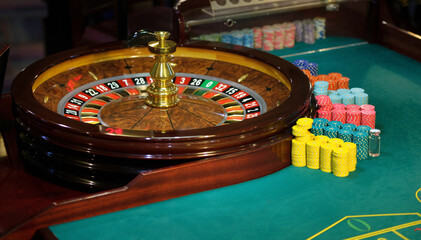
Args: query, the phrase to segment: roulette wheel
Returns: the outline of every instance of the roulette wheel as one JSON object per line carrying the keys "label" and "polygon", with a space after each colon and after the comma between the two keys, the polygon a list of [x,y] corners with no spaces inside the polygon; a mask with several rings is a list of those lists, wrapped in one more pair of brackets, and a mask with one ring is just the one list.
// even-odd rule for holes
{"label": "roulette wheel", "polygon": [[[207,42],[189,42],[176,45],[163,37],[146,45],[127,46],[127,42],[117,42],[70,50],[47,57],[31,65],[18,75],[12,85],[13,106],[16,117],[19,149],[27,170],[41,177],[64,186],[84,191],[99,191],[125,186],[138,176],[147,173],[173,169],[177,166],[203,166],[202,171],[191,173],[187,167],[185,175],[195,174],[206,179],[208,185],[221,186],[260,177],[288,166],[290,162],[291,127],[299,117],[312,115],[314,108],[309,80],[299,69],[281,58],[260,51],[227,44]],[[212,182],[222,174],[224,178]]]}

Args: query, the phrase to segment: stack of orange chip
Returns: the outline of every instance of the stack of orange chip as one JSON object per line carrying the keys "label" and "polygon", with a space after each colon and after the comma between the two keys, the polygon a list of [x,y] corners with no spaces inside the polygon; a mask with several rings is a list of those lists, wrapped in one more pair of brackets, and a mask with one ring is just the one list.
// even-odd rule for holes
{"label": "stack of orange chip", "polygon": [[340,89],[349,89],[349,82],[351,80],[347,77],[340,77],[338,81],[337,79],[337,88]]}
{"label": "stack of orange chip", "polygon": [[338,81],[342,76],[342,74],[341,73],[337,73],[333,72],[328,74],[329,78],[329,89],[327,90],[332,90],[336,91],[338,88]]}

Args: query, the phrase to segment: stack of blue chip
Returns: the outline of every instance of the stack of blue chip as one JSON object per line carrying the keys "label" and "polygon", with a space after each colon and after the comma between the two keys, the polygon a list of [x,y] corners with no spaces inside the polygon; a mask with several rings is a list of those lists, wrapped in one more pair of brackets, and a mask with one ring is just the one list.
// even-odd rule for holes
{"label": "stack of blue chip", "polygon": [[357,127],[356,126],[356,131],[359,131],[364,132],[368,134],[369,134],[369,132],[371,129],[371,127],[365,125],[361,125]]}
{"label": "stack of blue chip", "polygon": [[315,96],[322,95],[327,95],[328,93],[328,89],[329,83],[325,81],[318,81],[314,83],[314,88],[313,92]]}
{"label": "stack of blue chip", "polygon": [[323,135],[324,135],[324,127],[327,126],[328,120],[323,118],[315,118],[314,120],[313,118],[312,127],[310,131],[316,136]]}
{"label": "stack of blue chip", "polygon": [[350,123],[346,123],[342,125],[342,129],[348,129],[352,131],[355,131],[357,126],[354,124]]}
{"label": "stack of blue chip", "polygon": [[313,126],[310,130],[310,132],[316,136],[324,135],[324,127],[319,127]]}
{"label": "stack of blue chip", "polygon": [[318,64],[314,63],[310,62],[312,63],[308,63],[307,68],[307,70],[309,70],[312,76],[317,76],[318,74]]}
{"label": "stack of blue chip", "polygon": [[223,32],[222,35],[222,42],[227,43],[231,43],[232,41],[232,35],[228,32]]}
{"label": "stack of blue chip", "polygon": [[327,126],[324,129],[324,133],[322,134],[330,138],[337,138],[338,136],[338,134],[339,128],[337,128],[333,126]]}
{"label": "stack of blue chip", "polygon": [[337,89],[337,91],[336,92],[340,95],[346,94],[350,94],[350,90],[348,89]]}
{"label": "stack of blue chip", "polygon": [[366,91],[364,89],[360,88],[351,88],[350,91],[352,94],[364,93]]}
{"label": "stack of blue chip", "polygon": [[330,126],[340,129],[341,129],[343,124],[341,123],[343,122],[337,121],[329,121],[327,125]]}
{"label": "stack of blue chip", "polygon": [[364,93],[356,93],[355,95],[354,93],[355,99],[355,104],[360,106],[363,105],[368,104],[368,94]]}
{"label": "stack of blue chip", "polygon": [[323,127],[323,128],[328,125],[329,120],[322,118],[314,118],[312,124],[313,127]]}
{"label": "stack of blue chip", "polygon": [[244,29],[243,28],[242,32],[244,36],[243,37],[243,46],[251,48],[255,47],[254,46],[254,33],[252,29],[248,28]]}
{"label": "stack of blue chip", "polygon": [[361,160],[369,158],[368,157],[368,133],[361,131],[357,131],[353,133],[353,143],[355,143],[357,147],[357,160]]}
{"label": "stack of blue chip", "polygon": [[338,138],[342,139],[345,142],[352,142],[353,131],[350,129],[340,129],[338,133]]}
{"label": "stack of blue chip", "polygon": [[341,104],[342,102],[342,96],[337,94],[330,94],[329,96],[331,100],[332,104],[338,103]]}
{"label": "stack of blue chip", "polygon": [[296,30],[295,31],[295,41],[298,42],[302,42],[303,40],[303,34],[304,32],[303,25],[301,20],[297,20],[293,22],[295,26]]}
{"label": "stack of blue chip", "polygon": [[235,30],[231,32],[232,36],[231,43],[233,44],[242,46],[244,44],[243,39],[244,35],[241,31],[237,30]]}
{"label": "stack of blue chip", "polygon": [[308,63],[308,61],[303,59],[300,59],[296,60],[292,63],[300,69],[303,70],[307,69]]}
{"label": "stack of blue chip", "polygon": [[342,104],[346,105],[355,104],[355,99],[354,95],[350,94],[343,94],[342,97]]}

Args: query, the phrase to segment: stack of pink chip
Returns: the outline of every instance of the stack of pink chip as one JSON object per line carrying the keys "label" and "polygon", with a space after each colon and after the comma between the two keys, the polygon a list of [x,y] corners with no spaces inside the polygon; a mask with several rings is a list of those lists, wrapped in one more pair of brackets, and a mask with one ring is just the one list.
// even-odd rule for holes
{"label": "stack of pink chip", "polygon": [[373,129],[375,128],[375,124],[376,112],[373,110],[362,110],[361,113],[361,125],[364,125],[369,126]]}
{"label": "stack of pink chip", "polygon": [[285,40],[285,25],[283,24],[275,24],[273,25],[275,32],[274,45],[274,49],[282,49],[284,48]]}
{"label": "stack of pink chip", "polygon": [[333,109],[331,112],[331,121],[338,121],[344,124],[346,123],[347,117],[347,111],[344,109]]}
{"label": "stack of pink chip", "polygon": [[357,126],[361,125],[361,111],[355,109],[353,110],[351,109],[346,111],[346,123],[350,123],[355,125]]}
{"label": "stack of pink chip", "polygon": [[261,27],[255,27],[253,28],[254,36],[254,46],[255,48],[262,49],[263,47],[263,32]]}
{"label": "stack of pink chip", "polygon": [[289,23],[285,23],[285,47],[290,48],[294,47],[295,43],[295,32],[296,28],[294,23],[288,22]]}
{"label": "stack of pink chip", "polygon": [[267,51],[271,51],[274,50],[274,45],[275,35],[274,28],[271,26],[267,25],[263,27],[263,50]]}
{"label": "stack of pink chip", "polygon": [[330,98],[326,95],[319,95],[315,97],[319,108],[317,112],[318,117],[320,118],[324,118],[330,121],[331,119],[331,111],[333,107],[333,105]]}

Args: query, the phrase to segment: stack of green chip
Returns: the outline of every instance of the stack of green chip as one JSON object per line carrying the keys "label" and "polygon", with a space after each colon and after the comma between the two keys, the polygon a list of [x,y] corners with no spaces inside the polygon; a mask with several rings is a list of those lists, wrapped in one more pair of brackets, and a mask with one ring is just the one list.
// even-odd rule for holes
{"label": "stack of green chip", "polygon": [[357,131],[353,133],[353,144],[354,142],[357,146],[357,159],[360,160],[367,159],[368,157],[368,133],[363,131]]}
{"label": "stack of green chip", "polygon": [[338,133],[338,138],[343,140],[345,142],[352,142],[352,137],[353,131],[349,129],[340,129]]}
{"label": "stack of green chip", "polygon": [[337,138],[338,133],[339,129],[335,127],[331,126],[328,126],[324,128],[324,135],[330,138]]}

